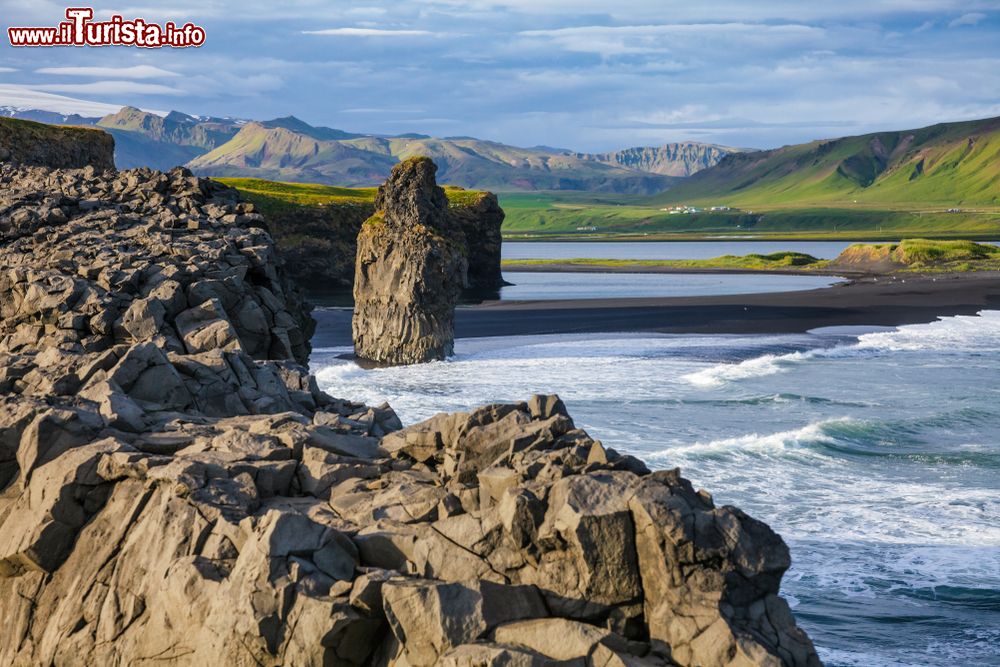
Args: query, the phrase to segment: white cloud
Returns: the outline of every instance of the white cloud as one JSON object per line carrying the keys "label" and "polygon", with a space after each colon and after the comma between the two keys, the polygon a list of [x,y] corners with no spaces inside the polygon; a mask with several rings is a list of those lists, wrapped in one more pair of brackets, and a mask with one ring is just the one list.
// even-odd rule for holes
{"label": "white cloud", "polygon": [[155,84],[138,83],[133,81],[120,81],[111,80],[80,84],[50,84],[33,86],[33,90],[72,93],[77,93],[101,95],[157,95],[176,96],[187,95],[185,91],[176,88]]}
{"label": "white cloud", "polygon": [[178,73],[152,66],[144,65],[129,67],[50,67],[38,69],[35,73],[55,75],[91,77],[111,77],[123,79],[146,79],[172,77],[179,77]]}
{"label": "white cloud", "polygon": [[8,73],[17,72],[18,70],[14,68],[6,67],[0,67],[0,73]]}
{"label": "white cloud", "polygon": [[422,30],[395,30],[368,28],[336,28],[332,29],[301,31],[305,34],[312,35],[335,36],[376,37],[393,37],[426,36],[433,35],[433,32]]}
{"label": "white cloud", "polygon": [[713,0],[698,2],[687,0],[619,0],[611,4],[606,0],[430,0],[428,4],[450,8],[456,16],[465,10],[474,12],[489,10],[499,13],[514,12],[531,15],[560,15],[564,16],[601,15],[624,21],[657,21],[667,17],[674,22],[707,22],[724,20],[741,22],[776,21],[826,21],[857,20],[903,13],[929,13],[965,11],[995,8],[995,0],[878,0],[840,0],[836,2],[808,2],[801,0],[771,0],[750,2],[746,0]]}
{"label": "white cloud", "polygon": [[986,14],[979,12],[970,12],[962,15],[949,23],[949,27],[975,26],[976,25],[986,18]]}
{"label": "white cloud", "polygon": [[[101,116],[117,112],[123,104],[109,104],[78,99],[39,91],[30,86],[13,84],[0,84],[0,105],[31,109],[39,109],[65,114],[77,113],[86,116]],[[164,116],[165,112],[145,109]]]}

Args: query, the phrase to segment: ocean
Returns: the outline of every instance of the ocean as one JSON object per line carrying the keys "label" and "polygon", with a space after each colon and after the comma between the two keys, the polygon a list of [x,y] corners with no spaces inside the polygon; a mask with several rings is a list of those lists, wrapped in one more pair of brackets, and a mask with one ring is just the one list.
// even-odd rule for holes
{"label": "ocean", "polygon": [[775,528],[789,544],[794,562],[781,589],[828,666],[1000,665],[1000,312],[983,312],[979,316],[946,318],[934,323],[887,330],[830,330],[790,336],[676,335],[624,334],[465,339],[457,341],[454,359],[412,367],[366,370],[337,357],[348,348],[315,350],[312,363],[323,389],[336,396],[392,405],[407,424],[443,411],[465,410],[487,402],[524,400],[534,393],[559,393],[578,424],[607,445],[642,458],[653,468],[679,468],[696,486],[710,490],[718,504],[734,504]]}

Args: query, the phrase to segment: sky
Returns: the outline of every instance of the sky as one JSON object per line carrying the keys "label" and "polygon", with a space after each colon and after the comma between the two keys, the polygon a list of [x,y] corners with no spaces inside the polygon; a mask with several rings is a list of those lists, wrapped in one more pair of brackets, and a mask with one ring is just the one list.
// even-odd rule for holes
{"label": "sky", "polygon": [[[78,48],[13,48],[0,36],[0,104],[99,115],[126,104],[150,110],[257,119],[294,115],[310,123],[358,132],[392,134],[416,132],[438,136],[472,136],[520,146],[540,145],[594,151],[689,140],[758,149],[871,131],[914,128],[940,122],[1000,116],[1000,0],[687,0],[359,0],[164,0],[116,0],[94,6],[98,16],[195,23],[207,29],[207,43],[198,49]],[[0,27],[57,25],[67,6],[50,0],[0,0]]]}

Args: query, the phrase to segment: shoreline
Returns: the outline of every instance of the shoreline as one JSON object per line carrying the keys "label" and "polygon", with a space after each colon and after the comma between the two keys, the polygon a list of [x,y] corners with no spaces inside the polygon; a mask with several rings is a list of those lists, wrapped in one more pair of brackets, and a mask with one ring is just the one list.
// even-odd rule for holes
{"label": "shoreline", "polygon": [[[974,315],[983,310],[1000,309],[1000,272],[982,272],[974,274],[918,274],[857,278],[842,284],[814,290],[700,297],[663,297],[608,299],[526,301],[494,301],[456,309],[456,338],[583,333],[764,334],[804,333],[814,329],[835,326],[897,326],[930,322],[945,316]],[[312,314],[319,325],[313,339],[315,349],[351,346],[351,308],[316,309]]]}
{"label": "shoreline", "polygon": [[814,269],[778,268],[758,269],[726,267],[680,267],[649,265],[623,265],[577,264],[567,262],[548,264],[524,264],[502,265],[503,273],[603,273],[626,274],[755,274],[811,276],[827,276],[842,277],[846,279],[862,279],[868,277],[878,277],[872,273],[822,268]]}

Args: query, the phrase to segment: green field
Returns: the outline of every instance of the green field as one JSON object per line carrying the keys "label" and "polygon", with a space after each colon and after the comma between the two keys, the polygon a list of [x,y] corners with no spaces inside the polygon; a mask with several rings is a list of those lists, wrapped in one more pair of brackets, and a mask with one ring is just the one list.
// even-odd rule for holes
{"label": "green field", "polygon": [[890,206],[854,205],[850,208],[765,206],[736,212],[708,212],[672,215],[643,198],[560,193],[509,193],[500,195],[500,203],[508,215],[503,228],[505,238],[512,240],[646,240],[669,239],[683,240],[728,237],[736,238],[897,240],[904,237],[990,239],[1000,237],[1000,207],[979,207],[951,214],[944,208],[932,206]]}
{"label": "green field", "polygon": [[[646,239],[733,236],[769,238],[856,238],[868,240],[897,239],[908,236],[980,239],[1000,237],[1000,118],[945,124],[914,130],[878,133],[783,147],[775,150],[729,155],[716,166],[697,173],[658,195],[646,198],[597,197],[564,193],[502,194],[501,204],[509,214],[504,229],[507,238],[592,239],[623,238]],[[735,211],[671,215],[665,209],[677,206],[698,208],[729,207]]]}
{"label": "green field", "polygon": [[[315,184],[283,182],[251,178],[216,178],[215,180],[235,188],[261,209],[264,215],[285,212],[300,206],[356,205],[373,206],[378,188],[352,188]],[[448,186],[443,186],[451,206],[464,206],[473,203],[482,193],[478,191]]]}
{"label": "green field", "polygon": [[729,255],[700,260],[624,260],[581,258],[571,259],[511,260],[503,262],[503,267],[508,269],[553,266],[568,266],[586,268],[631,269],[671,269],[682,270],[697,269],[756,271],[767,271],[824,268],[829,262],[806,254],[787,251],[765,255],[751,254],[741,256]]}
{"label": "green field", "polygon": [[821,260],[807,254],[787,251],[769,254],[727,255],[703,260],[622,260],[591,258],[510,260],[502,262],[505,269],[543,269],[547,267],[574,267],[584,269],[633,270],[712,270],[748,272],[762,271],[851,273],[870,273],[875,274],[899,272],[928,273],[956,273],[978,271],[1000,271],[1000,247],[963,240],[906,239],[898,243],[872,244],[853,244],[834,260]]}

